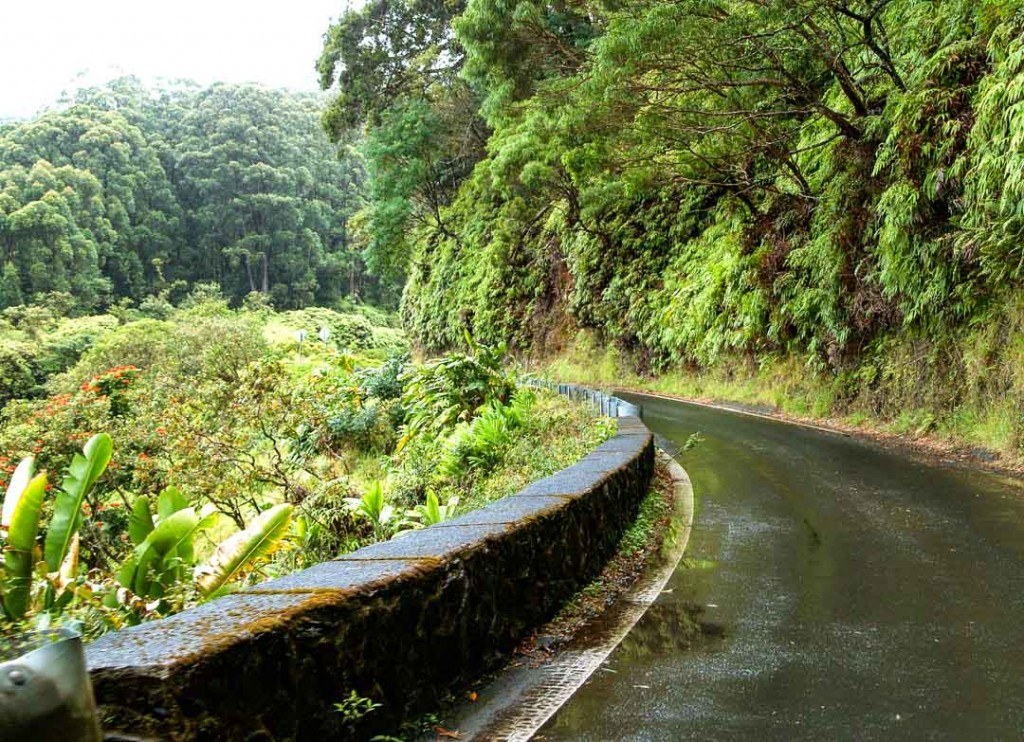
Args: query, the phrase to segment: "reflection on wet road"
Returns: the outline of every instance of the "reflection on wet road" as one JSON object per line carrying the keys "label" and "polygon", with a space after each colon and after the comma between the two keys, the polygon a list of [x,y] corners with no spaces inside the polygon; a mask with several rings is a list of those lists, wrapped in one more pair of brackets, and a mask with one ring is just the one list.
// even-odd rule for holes
{"label": "reflection on wet road", "polygon": [[[538,735],[538,739],[608,740],[733,739],[1017,739],[1024,735],[1024,491],[1021,484],[995,475],[929,464],[868,442],[757,418],[653,398],[642,398],[646,421],[655,432],[680,446],[697,430],[704,441],[679,457],[692,479],[699,506],[687,557],[658,601],[606,663]],[[703,608],[702,620],[725,633],[720,639],[694,635],[689,617],[695,606]]]}

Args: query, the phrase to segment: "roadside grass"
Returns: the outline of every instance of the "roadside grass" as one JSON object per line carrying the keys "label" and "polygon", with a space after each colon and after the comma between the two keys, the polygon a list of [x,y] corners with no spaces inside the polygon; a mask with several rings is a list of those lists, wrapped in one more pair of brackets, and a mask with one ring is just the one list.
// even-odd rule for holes
{"label": "roadside grass", "polygon": [[[763,412],[885,436],[894,436],[934,448],[964,450],[987,459],[999,458],[1002,466],[1019,469],[1024,463],[1024,342],[1008,341],[994,350],[973,336],[960,339],[955,353],[947,351],[958,360],[947,378],[935,369],[934,351],[909,345],[878,351],[876,359],[837,376],[828,374],[798,356],[769,357],[757,363],[746,357],[723,358],[714,368],[675,367],[656,374],[638,374],[625,356],[615,350],[601,348],[583,332],[579,338],[561,353],[542,362],[535,370],[552,379],[601,387],[615,387],[717,403],[735,403]],[[1003,357],[998,364],[991,355],[998,352]]]}
{"label": "roadside grass", "polygon": [[536,480],[542,478],[574,464],[610,437],[616,429],[616,421],[599,416],[596,411],[582,404],[551,393],[537,393],[537,400],[526,424],[516,435],[496,467],[486,472],[470,472],[463,481],[447,483],[438,490],[439,500],[444,501],[453,496],[460,497],[457,513],[465,513],[517,492]]}

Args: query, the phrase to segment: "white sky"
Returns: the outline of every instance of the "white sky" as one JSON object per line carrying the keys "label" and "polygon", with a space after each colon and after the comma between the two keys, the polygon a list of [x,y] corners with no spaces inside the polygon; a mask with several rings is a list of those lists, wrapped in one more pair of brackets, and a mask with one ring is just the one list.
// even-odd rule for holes
{"label": "white sky", "polygon": [[343,13],[347,0],[91,0],[0,0],[0,119],[31,116],[42,107],[52,105],[63,90],[72,90],[83,84],[97,84],[122,75],[134,74],[150,82],[155,78],[188,78],[205,85],[215,81],[263,83],[270,86],[317,90],[315,66],[329,22]]}

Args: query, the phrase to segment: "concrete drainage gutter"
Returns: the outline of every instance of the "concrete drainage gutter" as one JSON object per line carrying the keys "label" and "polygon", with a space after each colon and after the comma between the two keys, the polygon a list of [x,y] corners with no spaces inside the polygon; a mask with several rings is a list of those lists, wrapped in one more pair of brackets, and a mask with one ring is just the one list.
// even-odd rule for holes
{"label": "concrete drainage gutter", "polygon": [[[567,599],[599,573],[649,488],[655,457],[652,436],[637,415],[621,416],[617,434],[577,464],[534,483],[518,493],[453,520],[374,545],[161,620],[106,635],[87,648],[87,660],[105,730],[145,738],[233,740],[366,737],[418,711],[435,707],[446,693],[495,668],[524,635],[551,617]],[[358,722],[347,719],[333,707],[353,691],[384,705]],[[638,411],[617,399],[616,412]],[[606,409],[613,397],[591,398]],[[581,396],[578,386],[564,393]]]}

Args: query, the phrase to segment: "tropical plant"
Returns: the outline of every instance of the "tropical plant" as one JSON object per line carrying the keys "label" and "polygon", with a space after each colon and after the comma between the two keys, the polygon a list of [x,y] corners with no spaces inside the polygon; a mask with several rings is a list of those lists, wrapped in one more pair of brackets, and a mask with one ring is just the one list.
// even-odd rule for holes
{"label": "tropical plant", "polygon": [[[115,593],[103,579],[90,583],[80,591],[83,596],[103,595],[106,608],[125,608],[138,619],[139,601],[154,601],[157,614],[181,607],[179,602],[169,602],[168,597],[194,582],[195,589],[208,598],[245,574],[260,560],[271,554],[286,537],[293,507],[282,503],[261,513],[247,527],[222,542],[205,564],[195,569],[198,534],[209,531],[219,516],[216,507],[209,503],[197,512],[180,490],[170,486],[160,493],[154,514],[145,495],[134,499],[126,528],[134,549],[116,572],[115,580],[127,594]],[[79,559],[83,508],[111,459],[112,442],[108,434],[94,435],[69,467],[56,498],[42,549],[37,539],[48,484],[46,472],[35,474],[35,459],[27,456],[14,470],[4,498],[0,534],[3,545],[2,605],[5,618],[18,621],[34,610],[55,616],[65,610],[79,592]],[[36,574],[45,575],[36,591],[32,581]],[[148,613],[154,608],[141,606]]]}
{"label": "tropical plant", "polygon": [[402,395],[402,405],[406,412],[406,431],[403,441],[421,433],[436,434],[452,429],[458,422],[466,422],[491,401],[505,403],[515,390],[514,378],[504,367],[505,345],[492,346],[478,345],[467,338],[473,348],[471,353],[451,353],[411,369],[401,377],[406,389]]}
{"label": "tropical plant", "polygon": [[281,502],[258,515],[246,528],[230,537],[219,545],[209,560],[195,571],[197,584],[204,597],[214,596],[229,583],[238,579],[258,561],[271,555],[280,545],[287,533],[294,506]]}
{"label": "tropical plant", "polygon": [[245,528],[223,541],[204,564],[196,567],[196,537],[214,526],[219,515],[215,507],[208,504],[197,513],[180,491],[174,488],[167,488],[159,497],[155,519],[146,497],[140,497],[134,502],[129,528],[135,549],[119,570],[116,579],[135,596],[149,600],[162,598],[194,579],[195,586],[204,597],[211,597],[250,571],[254,564],[272,554],[281,544],[287,534],[293,508],[290,504],[279,504],[261,513]]}
{"label": "tropical plant", "polygon": [[0,530],[4,540],[4,565],[3,606],[4,612],[9,618],[18,619],[24,617],[28,604],[34,565],[38,527],[47,486],[47,478],[45,472],[34,476],[35,460],[30,457],[23,460],[18,466],[7,489],[3,504],[2,524]]}
{"label": "tropical plant", "polygon": [[387,502],[384,483],[379,480],[372,481],[366,491],[361,497],[351,497],[344,500],[353,513],[371,522],[376,540],[384,540],[394,527],[393,519],[395,515],[395,508]]}
{"label": "tropical plant", "polygon": [[456,496],[449,497],[445,504],[441,504],[436,493],[428,490],[426,502],[406,511],[407,519],[404,524],[412,528],[420,528],[437,524],[450,519],[454,516],[460,499]]}
{"label": "tropical plant", "polygon": [[86,444],[81,455],[76,454],[61,484],[61,489],[56,498],[53,513],[45,539],[44,556],[48,569],[52,572],[59,570],[81,525],[82,507],[97,481],[106,469],[112,457],[114,443],[108,434],[102,433],[92,437]]}
{"label": "tropical plant", "polygon": [[536,399],[531,391],[518,388],[507,405],[492,400],[472,422],[459,424],[445,442],[445,448],[438,470],[447,477],[457,478],[470,469],[486,471],[499,461],[504,451],[512,442],[515,430],[526,423],[530,409]]}
{"label": "tropical plant", "polygon": [[195,564],[195,540],[197,535],[215,524],[218,514],[214,506],[208,503],[198,514],[177,488],[169,487],[159,494],[156,519],[151,511],[148,497],[139,496],[133,504],[129,522],[129,535],[135,547],[131,556],[123,563],[116,576],[116,581],[135,595],[148,600],[161,598],[185,578],[187,570]]}
{"label": "tropical plant", "polygon": [[[60,611],[74,596],[67,588],[77,569],[82,510],[88,496],[111,460],[113,442],[106,433],[93,436],[86,444],[82,454],[76,454],[65,476],[54,504],[42,552],[46,576],[43,608]],[[29,456],[18,465],[6,492],[3,506],[4,560],[3,607],[8,618],[17,619],[24,617],[30,606],[38,553],[37,535],[46,491],[48,487],[46,472],[34,476],[35,460]]]}

